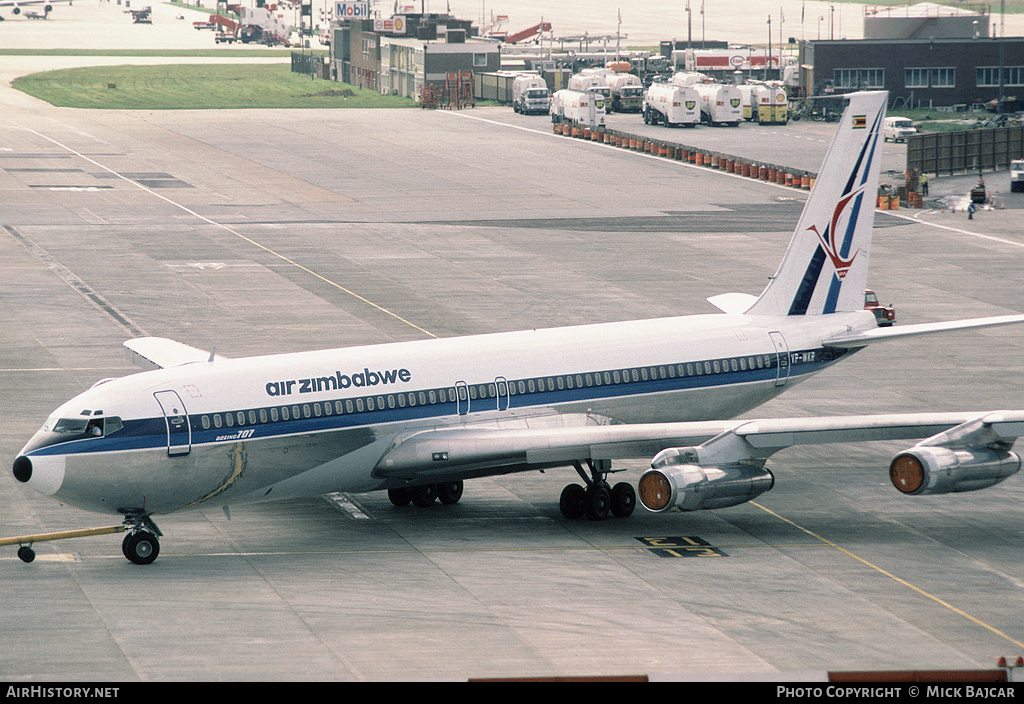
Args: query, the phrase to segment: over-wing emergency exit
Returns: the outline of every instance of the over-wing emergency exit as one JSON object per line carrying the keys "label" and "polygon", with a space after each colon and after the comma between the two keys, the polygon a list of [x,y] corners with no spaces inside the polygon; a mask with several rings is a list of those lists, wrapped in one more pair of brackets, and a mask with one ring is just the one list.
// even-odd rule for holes
{"label": "over-wing emergency exit", "polygon": [[[575,466],[583,481],[563,488],[559,504],[565,518],[630,516],[638,499],[650,511],[713,509],[740,504],[770,489],[775,480],[765,462],[774,453],[793,444],[898,439],[923,440],[897,456],[889,469],[894,485],[907,495],[983,489],[1017,472],[1021,463],[1011,446],[1024,429],[1024,411],[731,420],[872,343],[949,330],[1024,322],[1024,315],[881,328],[864,306],[887,94],[863,92],[852,95],[779,269],[759,296],[737,293],[709,298],[723,313],[419,341],[231,360],[159,337],[125,342],[136,361],[157,369],[100,382],[56,409],[13,461],[14,477],[47,496],[82,509],[121,516],[128,531],[122,549],[133,563],[151,563],[160,551],[155,516],[210,503],[220,506],[331,493],[386,490],[395,505],[458,502],[465,479],[560,466]],[[608,482],[612,461],[625,458],[652,459],[637,485]],[[27,549],[33,535],[18,540]]]}

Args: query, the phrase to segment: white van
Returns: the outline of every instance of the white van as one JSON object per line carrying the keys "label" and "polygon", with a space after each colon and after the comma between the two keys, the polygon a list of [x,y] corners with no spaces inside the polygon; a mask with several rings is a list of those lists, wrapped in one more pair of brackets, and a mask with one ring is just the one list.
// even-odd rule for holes
{"label": "white van", "polygon": [[883,137],[885,141],[901,142],[905,142],[907,137],[918,133],[910,119],[903,117],[888,117],[884,119],[883,128]]}
{"label": "white van", "polygon": [[1024,160],[1012,160],[1010,166],[1010,190],[1013,192],[1024,191]]}

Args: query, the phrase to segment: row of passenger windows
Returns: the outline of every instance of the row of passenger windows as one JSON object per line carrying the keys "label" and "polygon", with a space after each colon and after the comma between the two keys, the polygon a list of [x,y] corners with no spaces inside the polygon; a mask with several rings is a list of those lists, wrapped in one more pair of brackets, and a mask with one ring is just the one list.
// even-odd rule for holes
{"label": "row of passenger windows", "polygon": [[775,355],[759,355],[691,363],[622,369],[591,373],[534,378],[511,381],[499,379],[492,383],[465,385],[422,391],[371,396],[342,400],[286,405],[232,412],[202,415],[199,420],[203,430],[235,427],[376,411],[470,401],[481,399],[507,399],[512,396],[681,378],[771,368],[775,365]]}

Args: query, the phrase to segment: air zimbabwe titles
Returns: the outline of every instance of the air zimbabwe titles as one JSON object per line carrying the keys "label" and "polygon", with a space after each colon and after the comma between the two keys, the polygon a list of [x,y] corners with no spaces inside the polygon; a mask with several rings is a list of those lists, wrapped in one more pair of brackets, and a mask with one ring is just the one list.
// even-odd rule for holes
{"label": "air zimbabwe titles", "polygon": [[273,397],[345,389],[352,387],[372,387],[380,385],[390,385],[400,382],[404,383],[411,381],[411,372],[405,368],[382,371],[372,371],[365,367],[362,372],[346,375],[337,370],[332,376],[318,377],[303,379],[267,382],[265,389],[268,395]]}

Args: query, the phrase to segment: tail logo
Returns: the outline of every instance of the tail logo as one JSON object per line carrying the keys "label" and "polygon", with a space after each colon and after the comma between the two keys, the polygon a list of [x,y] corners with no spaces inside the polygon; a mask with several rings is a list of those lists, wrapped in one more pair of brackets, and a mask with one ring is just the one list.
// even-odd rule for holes
{"label": "tail logo", "polygon": [[854,198],[862,194],[864,188],[862,184],[859,188],[841,198],[835,208],[830,223],[825,228],[825,233],[819,232],[817,226],[813,225],[808,228],[817,235],[822,248],[829,258],[836,272],[836,276],[841,280],[845,277],[857,255],[856,251],[849,259],[843,257],[841,250],[841,244],[836,241],[837,225],[843,213]]}

